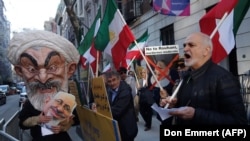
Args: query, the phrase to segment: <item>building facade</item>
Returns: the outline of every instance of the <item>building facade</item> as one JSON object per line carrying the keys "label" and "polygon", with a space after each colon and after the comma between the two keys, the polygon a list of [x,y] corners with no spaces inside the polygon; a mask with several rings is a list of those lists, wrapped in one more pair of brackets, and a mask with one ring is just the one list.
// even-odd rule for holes
{"label": "building facade", "polygon": [[9,21],[7,21],[6,17],[4,11],[5,13],[5,8],[3,0],[0,0],[0,84],[6,83],[5,84],[12,82],[12,76],[11,65],[7,59],[6,54],[7,48],[9,44],[10,38],[10,25]]}
{"label": "building facade", "polygon": [[[125,20],[130,27],[136,38],[140,37],[147,29],[150,35],[148,42],[148,46],[154,46],[176,44],[180,46],[180,56],[182,56],[183,49],[182,44],[187,35],[191,34],[189,33],[200,31],[199,25],[199,21],[204,14],[206,14],[206,11],[220,1],[218,0],[190,0],[191,5],[190,8],[190,16],[168,16],[160,14],[154,11],[152,7],[152,0],[145,1],[141,0],[115,0],[117,3],[117,5],[123,15]],[[250,51],[250,40],[246,40],[250,37],[250,30],[247,25],[249,24],[250,20],[250,12],[248,12],[245,17],[238,31],[236,38],[236,45],[235,49],[231,52],[229,56],[219,64],[232,72],[236,75],[249,73],[250,67],[250,56],[246,53]],[[79,25],[81,29],[82,33],[82,38],[86,34],[94,19],[98,9],[100,5],[101,7],[103,17],[107,0],[69,0],[69,1],[74,12],[75,12],[80,24]],[[58,11],[55,20],[57,24],[59,33],[69,39],[76,44],[77,42],[75,41],[74,32],[65,8],[64,0],[62,0],[61,4],[62,5],[58,7]],[[159,59],[164,59],[168,60],[171,58],[164,58],[164,56],[159,56]],[[105,65],[105,55],[102,61]]]}

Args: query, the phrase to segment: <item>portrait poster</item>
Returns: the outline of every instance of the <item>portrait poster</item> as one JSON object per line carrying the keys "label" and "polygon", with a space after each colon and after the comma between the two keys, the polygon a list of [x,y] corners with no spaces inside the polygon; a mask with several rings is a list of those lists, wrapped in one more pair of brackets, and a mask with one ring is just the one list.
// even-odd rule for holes
{"label": "portrait poster", "polygon": [[49,122],[43,123],[42,122],[41,127],[42,135],[44,136],[52,134],[54,134],[55,133],[51,130],[53,126],[56,126],[60,124],[60,123],[67,124],[68,124],[68,120],[72,117],[73,111],[75,109],[76,105],[76,100],[74,95],[66,92],[60,91],[52,98],[50,97],[46,97],[43,108],[43,113],[44,115],[52,117],[52,118]]}
{"label": "portrait poster", "polygon": [[[174,62],[178,60],[179,58],[179,46],[177,45],[164,45],[162,46],[149,46],[144,48],[146,60],[151,67],[151,70],[154,72],[150,72],[153,74],[150,80],[152,85],[156,87],[165,87],[170,83],[172,83],[174,85],[175,82],[172,80],[171,76],[168,75],[171,69],[172,71],[174,67]],[[163,62],[160,64],[165,64],[160,66],[156,64],[158,63],[157,62]]]}

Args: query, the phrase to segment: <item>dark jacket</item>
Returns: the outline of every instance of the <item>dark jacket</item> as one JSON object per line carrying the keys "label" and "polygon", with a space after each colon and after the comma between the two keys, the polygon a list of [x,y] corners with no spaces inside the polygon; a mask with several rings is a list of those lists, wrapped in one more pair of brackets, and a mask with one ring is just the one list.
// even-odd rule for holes
{"label": "dark jacket", "polygon": [[150,90],[150,86],[152,85],[150,79],[152,76],[151,72],[150,74],[149,72],[146,82],[147,80],[147,85],[145,86],[143,86],[143,79],[139,79],[138,81],[140,86],[142,87],[138,89],[139,100],[139,104],[142,105],[146,105],[150,107],[151,107],[151,105],[155,103],[153,91],[154,90]]}
{"label": "dark jacket", "polygon": [[126,141],[133,140],[136,136],[138,132],[138,127],[137,125],[135,112],[134,107],[133,98],[131,93],[131,89],[129,85],[124,81],[121,81],[118,89],[117,94],[112,103],[110,103],[111,107],[112,115],[114,119],[118,122],[120,132],[122,141]]}
{"label": "dark jacket", "polygon": [[37,125],[32,127],[27,127],[22,124],[26,119],[33,116],[37,116],[40,115],[41,111],[36,110],[28,100],[27,100],[23,106],[23,108],[20,112],[19,117],[19,125],[21,129],[30,129],[30,133],[33,139],[32,141],[58,141],[56,140],[65,141],[71,141],[71,139],[67,132],[61,132],[57,134],[48,135],[46,136],[42,136],[41,131],[41,126]]}
{"label": "dark jacket", "polygon": [[[175,80],[179,80],[179,76],[178,71],[174,69],[170,69],[169,75],[172,81],[175,82],[177,81]],[[159,107],[159,102],[161,97],[160,96],[160,89],[159,87],[155,87],[151,90],[153,90],[155,102],[158,104]],[[173,91],[174,84],[170,82],[165,86],[162,88],[167,91],[168,95],[171,96]]]}
{"label": "dark jacket", "polygon": [[194,116],[192,120],[187,120],[177,119],[177,124],[247,124],[247,118],[243,102],[242,96],[240,92],[240,85],[238,79],[229,72],[223,68],[215,64],[210,60],[209,60],[200,68],[198,70],[192,71],[184,77],[183,83],[177,95],[178,102],[177,107],[185,106],[187,105],[195,108],[195,112]]}

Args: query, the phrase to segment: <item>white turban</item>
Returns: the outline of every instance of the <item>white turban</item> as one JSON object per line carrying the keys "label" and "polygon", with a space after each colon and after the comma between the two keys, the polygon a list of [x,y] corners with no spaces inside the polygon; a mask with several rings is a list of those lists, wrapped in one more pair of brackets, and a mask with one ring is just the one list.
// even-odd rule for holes
{"label": "white turban", "polygon": [[18,64],[19,58],[22,53],[26,50],[32,47],[47,47],[58,52],[64,56],[68,62],[73,62],[78,63],[80,57],[79,53],[73,44],[65,38],[59,35],[52,32],[39,30],[33,30],[31,31],[27,31],[15,34],[13,38],[11,39],[10,44],[8,48],[8,52],[7,56],[10,62],[15,65]]}

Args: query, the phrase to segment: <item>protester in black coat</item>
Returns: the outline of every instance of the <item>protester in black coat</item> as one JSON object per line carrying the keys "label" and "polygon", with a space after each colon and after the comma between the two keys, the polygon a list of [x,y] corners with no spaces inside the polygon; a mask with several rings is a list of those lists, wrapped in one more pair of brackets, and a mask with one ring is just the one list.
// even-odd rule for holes
{"label": "protester in black coat", "polygon": [[[39,121],[35,119],[40,117],[38,116],[43,113],[42,112],[38,110],[35,109],[32,105],[29,100],[26,100],[26,101],[23,106],[23,110],[20,111],[19,116],[19,124],[20,128],[25,130],[26,129],[30,129],[30,133],[33,138],[32,141],[55,141],[59,140],[68,141],[72,141],[66,130],[58,133],[57,134],[53,134],[45,136],[42,136],[41,127],[38,122],[37,124],[36,122]],[[32,119],[34,125],[29,127],[23,125],[23,122],[29,118],[32,117],[33,117],[33,121]],[[75,110],[73,112],[74,116],[73,121],[74,121],[73,125],[79,125],[79,121],[78,116]]]}
{"label": "protester in black coat", "polygon": [[113,118],[118,122],[121,138],[122,141],[133,141],[136,136],[138,132],[138,128],[136,118],[135,112],[133,99],[130,86],[124,81],[121,81],[120,75],[118,72],[110,71],[112,72],[107,72],[105,75],[107,79],[108,88],[107,88],[110,105]]}
{"label": "protester in black coat", "polygon": [[153,91],[149,89],[151,85],[150,78],[152,75],[148,72],[146,68],[143,68],[140,73],[142,78],[140,79],[139,80],[139,87],[138,91],[139,99],[139,110],[142,117],[145,122],[145,127],[144,131],[147,131],[151,129],[152,121],[153,111],[151,107],[151,106],[155,101],[153,95]]}
{"label": "protester in black coat", "polygon": [[240,85],[238,79],[229,72],[211,61],[213,46],[210,37],[202,33],[193,33],[186,38],[184,45],[184,58],[186,66],[190,67],[190,73],[183,78],[183,82],[177,94],[177,98],[173,98],[171,101],[168,96],[165,100],[166,103],[169,103],[169,107],[185,107],[178,110],[178,111],[171,112],[169,113],[177,118],[176,124],[188,124],[192,125],[197,124],[201,125],[204,124],[218,124],[216,125],[225,124],[247,124],[247,118],[245,108],[243,102],[242,96],[240,90]]}

